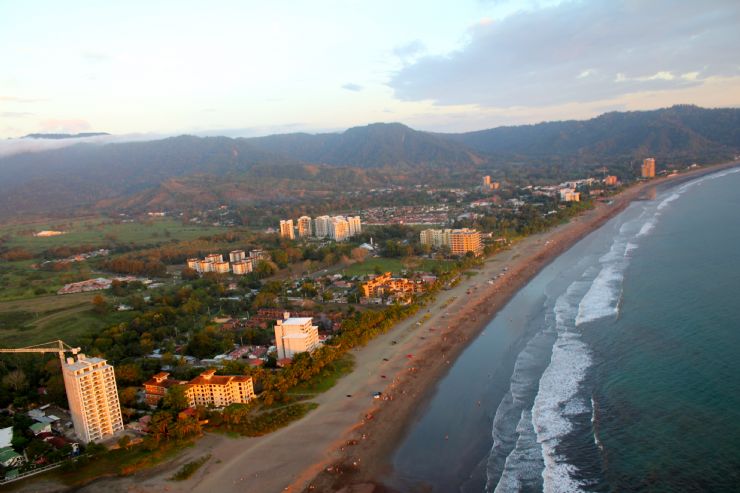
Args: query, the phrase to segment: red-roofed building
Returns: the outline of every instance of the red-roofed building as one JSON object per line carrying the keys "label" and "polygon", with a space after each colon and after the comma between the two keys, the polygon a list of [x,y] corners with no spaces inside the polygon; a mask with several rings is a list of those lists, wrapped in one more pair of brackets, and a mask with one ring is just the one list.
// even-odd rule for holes
{"label": "red-roofed building", "polygon": [[234,403],[246,403],[255,397],[252,378],[248,376],[234,375],[223,376],[215,375],[215,370],[211,369],[205,371],[199,376],[188,382],[186,392],[190,407],[195,407],[199,405],[206,406],[224,407]]}
{"label": "red-roofed building", "polygon": [[188,382],[169,378],[169,373],[165,372],[161,372],[156,374],[150,379],[144,383],[145,393],[145,401],[151,406],[156,406],[166,393],[168,388],[173,386],[186,384]]}

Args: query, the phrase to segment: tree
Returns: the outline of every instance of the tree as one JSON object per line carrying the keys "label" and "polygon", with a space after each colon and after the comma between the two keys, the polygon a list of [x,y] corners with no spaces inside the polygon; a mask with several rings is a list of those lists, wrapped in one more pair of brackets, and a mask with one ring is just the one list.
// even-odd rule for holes
{"label": "tree", "polygon": [[131,439],[129,435],[123,435],[118,441],[118,446],[127,450],[130,448],[131,444]]}
{"label": "tree", "polygon": [[109,306],[104,297],[98,294],[92,299],[93,309],[97,314],[102,315],[106,314],[109,310]]}
{"label": "tree", "polygon": [[12,388],[15,393],[25,390],[28,386],[28,380],[25,373],[20,369],[13,370],[3,377],[3,385]]}
{"label": "tree", "polygon": [[137,402],[138,387],[127,387],[120,391],[119,396],[121,404],[126,407],[134,407]]}
{"label": "tree", "polygon": [[185,392],[186,388],[182,385],[174,385],[168,389],[166,394],[163,399],[163,408],[177,412],[179,412],[189,407],[189,402]]}
{"label": "tree", "polygon": [[357,262],[360,263],[364,262],[368,254],[368,252],[365,248],[361,248],[360,247],[352,249],[351,254],[351,258]]}

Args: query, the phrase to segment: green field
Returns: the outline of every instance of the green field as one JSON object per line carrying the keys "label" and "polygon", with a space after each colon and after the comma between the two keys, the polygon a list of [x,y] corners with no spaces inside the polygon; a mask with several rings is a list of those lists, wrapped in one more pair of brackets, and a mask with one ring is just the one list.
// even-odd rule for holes
{"label": "green field", "polygon": [[442,260],[422,259],[413,259],[406,261],[400,259],[386,258],[369,258],[363,262],[351,265],[342,271],[345,275],[351,276],[372,274],[378,271],[382,273],[387,272],[391,272],[396,275],[401,273],[401,271],[411,269],[417,271],[429,271],[436,266],[446,267],[451,266],[451,262]]}
{"label": "green field", "polygon": [[112,312],[105,315],[99,315],[92,311],[92,299],[96,293],[78,293],[78,294],[46,296],[24,300],[0,302],[0,347],[21,347],[61,339],[74,346],[79,339],[92,331],[98,331],[111,325],[131,319],[135,312]]}
{"label": "green field", "polygon": [[[0,236],[9,239],[4,245],[9,248],[20,247],[36,253],[52,247],[67,246],[76,246],[86,244],[94,246],[104,245],[112,242],[121,243],[133,243],[141,246],[160,244],[174,240],[191,240],[200,237],[224,232],[225,228],[192,224],[182,224],[179,220],[163,218],[125,223],[96,218],[62,222],[38,223],[0,227]],[[32,234],[42,230],[51,230],[66,231],[64,235],[49,237],[36,237]]]}

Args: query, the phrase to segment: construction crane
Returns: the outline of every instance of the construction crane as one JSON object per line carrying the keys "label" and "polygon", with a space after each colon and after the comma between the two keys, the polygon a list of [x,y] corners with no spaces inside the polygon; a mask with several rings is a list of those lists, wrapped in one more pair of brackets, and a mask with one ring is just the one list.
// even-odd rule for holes
{"label": "construction crane", "polygon": [[4,348],[0,348],[0,353],[58,353],[62,364],[65,362],[64,353],[70,353],[74,355],[78,354],[82,350],[78,347],[74,348],[59,340],[27,347],[14,349]]}

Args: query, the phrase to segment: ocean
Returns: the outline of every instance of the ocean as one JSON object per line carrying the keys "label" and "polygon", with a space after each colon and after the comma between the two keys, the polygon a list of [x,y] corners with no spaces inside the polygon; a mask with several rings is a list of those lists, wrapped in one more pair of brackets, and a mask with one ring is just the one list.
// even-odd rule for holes
{"label": "ocean", "polygon": [[656,191],[654,199],[634,202],[626,210],[576,244],[539,273],[502,310],[458,358],[393,455],[394,473],[384,482],[402,491],[458,492],[630,492],[740,491],[740,170],[735,167]]}

